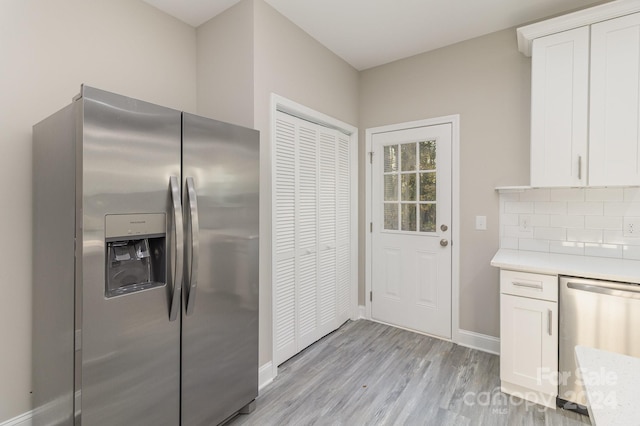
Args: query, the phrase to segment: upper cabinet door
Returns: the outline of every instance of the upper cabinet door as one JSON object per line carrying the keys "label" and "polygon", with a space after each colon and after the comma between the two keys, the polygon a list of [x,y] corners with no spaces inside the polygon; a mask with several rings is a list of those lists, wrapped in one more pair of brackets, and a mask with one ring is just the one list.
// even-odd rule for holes
{"label": "upper cabinet door", "polygon": [[589,166],[590,170],[590,185],[596,186],[607,185],[640,185],[640,130],[640,13],[637,13],[591,25],[592,56],[591,64],[590,155]]}
{"label": "upper cabinet door", "polygon": [[585,186],[587,182],[586,166],[587,162],[589,60],[589,27],[583,27],[539,38],[533,40],[532,57],[531,186]]}

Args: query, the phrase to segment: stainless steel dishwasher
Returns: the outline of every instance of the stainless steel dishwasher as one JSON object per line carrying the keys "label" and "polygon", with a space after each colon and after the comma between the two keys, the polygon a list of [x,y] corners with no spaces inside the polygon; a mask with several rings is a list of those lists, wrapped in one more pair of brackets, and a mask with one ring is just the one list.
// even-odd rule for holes
{"label": "stainless steel dishwasher", "polygon": [[[559,399],[586,406],[586,400],[580,379],[576,375],[577,368],[574,349],[576,345],[580,345],[633,356],[640,357],[640,285],[562,276],[560,280],[559,339]],[[566,408],[573,408],[570,403]]]}

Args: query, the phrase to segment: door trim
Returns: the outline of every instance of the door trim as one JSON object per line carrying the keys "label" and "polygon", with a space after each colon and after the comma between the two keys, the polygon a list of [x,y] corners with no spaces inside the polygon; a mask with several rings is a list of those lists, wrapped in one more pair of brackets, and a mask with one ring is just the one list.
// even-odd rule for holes
{"label": "door trim", "polygon": [[365,239],[365,318],[371,320],[371,304],[369,296],[371,290],[372,266],[372,240],[369,225],[372,220],[371,202],[372,198],[372,167],[368,153],[372,151],[372,138],[373,134],[443,124],[451,124],[452,128],[451,166],[452,174],[451,188],[452,216],[452,231],[451,242],[452,246],[451,301],[451,341],[458,343],[461,339],[459,324],[459,275],[460,253],[460,163],[459,159],[460,147],[460,115],[451,115],[389,125],[365,129],[365,221],[364,225]]}
{"label": "door trim", "polygon": [[359,175],[358,140],[358,128],[274,93],[270,95],[270,116],[269,120],[270,128],[270,139],[268,169],[269,182],[271,187],[267,193],[261,192],[261,199],[265,196],[269,201],[269,219],[261,220],[261,224],[268,223],[269,231],[268,235],[263,235],[265,227],[261,226],[261,241],[269,240],[269,256],[260,255],[260,263],[266,262],[268,270],[267,276],[261,274],[261,281],[266,280],[270,289],[271,327],[271,344],[272,378],[277,377],[277,366],[273,361],[275,357],[275,323],[274,319],[275,303],[272,278],[273,274],[272,267],[273,261],[272,257],[271,242],[273,235],[273,209],[275,193],[272,191],[274,176],[273,172],[274,168],[273,162],[275,158],[276,118],[278,111],[342,132],[349,137],[351,178],[350,185],[351,202],[350,207],[350,242],[351,246],[350,261],[350,275],[351,281],[349,311],[351,320],[357,320],[359,316],[358,293],[359,284],[358,265],[359,252],[358,239],[359,226],[358,221],[358,179]]}

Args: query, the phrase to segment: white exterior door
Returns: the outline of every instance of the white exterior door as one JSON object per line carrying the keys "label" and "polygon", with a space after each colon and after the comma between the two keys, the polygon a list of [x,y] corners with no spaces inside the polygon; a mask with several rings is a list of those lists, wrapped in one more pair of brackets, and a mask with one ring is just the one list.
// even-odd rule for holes
{"label": "white exterior door", "polygon": [[451,246],[450,242],[452,213],[451,178],[452,174],[451,163],[452,125],[448,123],[372,134],[373,161],[372,166],[372,229],[371,256],[372,273],[371,316],[376,320],[444,338],[451,339]]}

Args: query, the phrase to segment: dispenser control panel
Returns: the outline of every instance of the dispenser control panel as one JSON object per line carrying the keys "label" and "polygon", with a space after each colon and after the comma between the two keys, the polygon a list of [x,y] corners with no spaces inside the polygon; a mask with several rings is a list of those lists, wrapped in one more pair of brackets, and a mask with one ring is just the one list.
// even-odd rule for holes
{"label": "dispenser control panel", "polygon": [[105,216],[105,236],[107,240],[114,238],[125,237],[132,237],[142,235],[148,235],[165,234],[166,230],[166,215],[163,213],[154,213],[150,214],[114,214]]}

